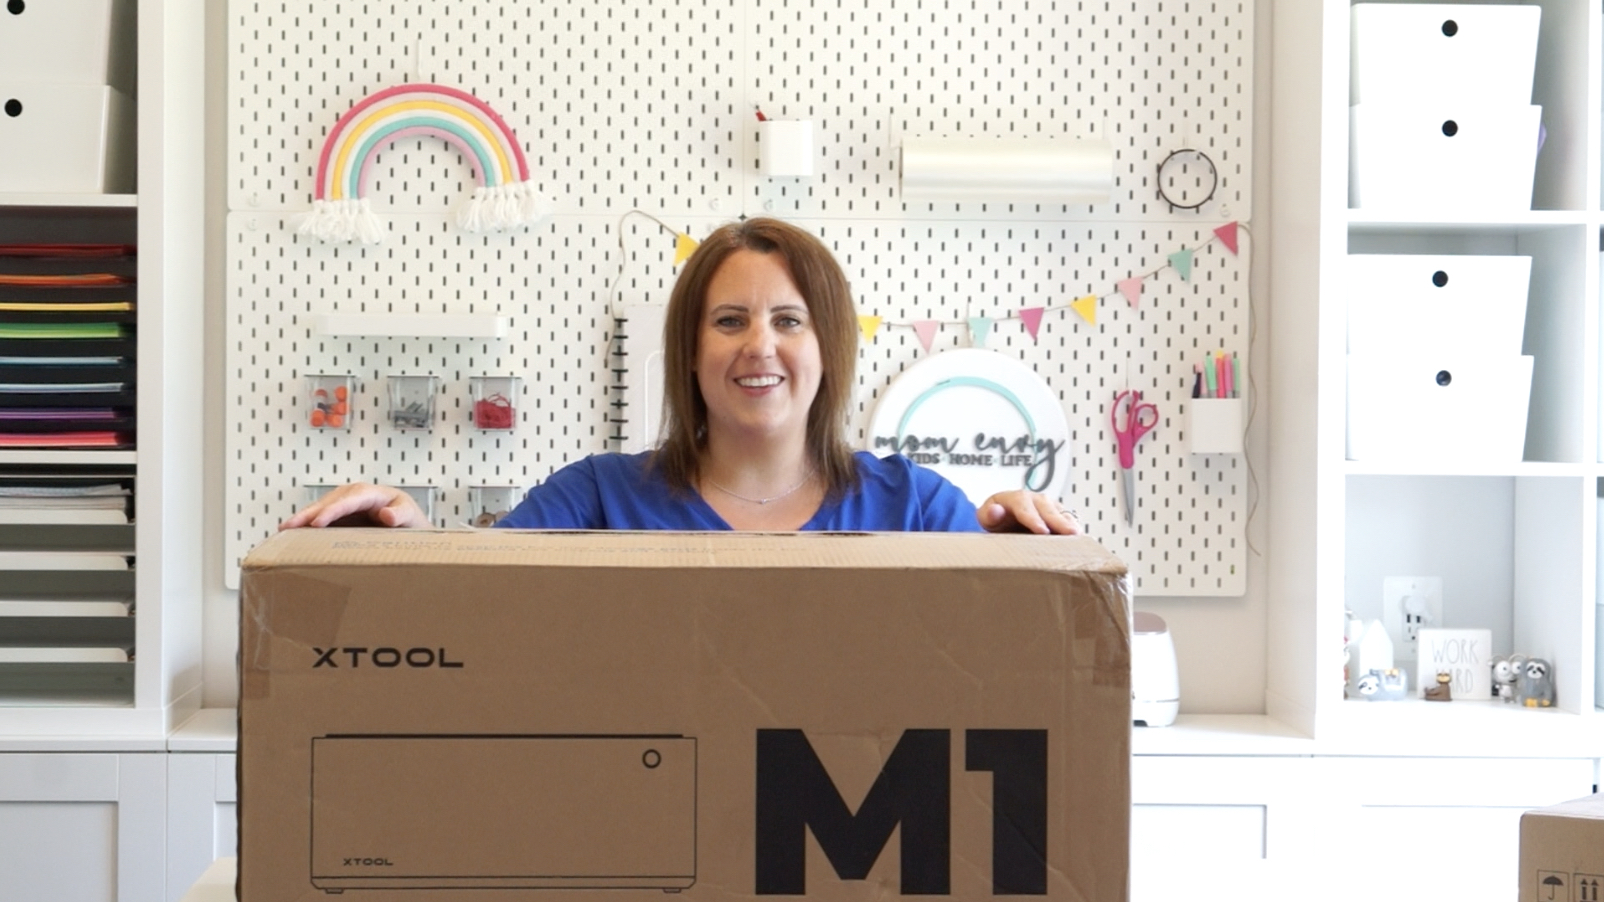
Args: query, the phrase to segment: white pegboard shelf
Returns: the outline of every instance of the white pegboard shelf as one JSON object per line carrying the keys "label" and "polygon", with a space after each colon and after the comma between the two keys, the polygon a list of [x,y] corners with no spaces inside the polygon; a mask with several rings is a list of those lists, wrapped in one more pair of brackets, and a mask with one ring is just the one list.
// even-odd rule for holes
{"label": "white pegboard shelf", "polygon": [[510,321],[507,316],[430,314],[371,314],[323,314],[313,317],[313,334],[322,336],[428,338],[504,338]]}

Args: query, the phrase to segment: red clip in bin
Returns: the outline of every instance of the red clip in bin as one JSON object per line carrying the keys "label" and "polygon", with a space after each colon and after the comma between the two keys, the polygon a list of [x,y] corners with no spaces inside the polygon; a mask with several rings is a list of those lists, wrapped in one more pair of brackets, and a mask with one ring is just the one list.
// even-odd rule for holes
{"label": "red clip in bin", "polygon": [[518,399],[521,393],[521,378],[514,376],[477,376],[470,379],[470,387],[473,401],[472,420],[475,427],[483,431],[511,431],[515,429],[518,418]]}

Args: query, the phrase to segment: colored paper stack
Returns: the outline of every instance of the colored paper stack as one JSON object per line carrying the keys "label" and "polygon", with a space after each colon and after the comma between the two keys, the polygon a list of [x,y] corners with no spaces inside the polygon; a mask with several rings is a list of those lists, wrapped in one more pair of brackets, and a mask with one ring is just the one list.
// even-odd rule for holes
{"label": "colored paper stack", "polygon": [[1541,107],[1530,105],[1541,8],[1537,6],[1360,3],[1352,7],[1349,206],[1368,211],[1396,210],[1413,212],[1530,210],[1536,158],[1542,142]]}
{"label": "colored paper stack", "polygon": [[135,296],[133,247],[116,245],[0,245],[0,448],[107,448],[132,447],[135,428]]}

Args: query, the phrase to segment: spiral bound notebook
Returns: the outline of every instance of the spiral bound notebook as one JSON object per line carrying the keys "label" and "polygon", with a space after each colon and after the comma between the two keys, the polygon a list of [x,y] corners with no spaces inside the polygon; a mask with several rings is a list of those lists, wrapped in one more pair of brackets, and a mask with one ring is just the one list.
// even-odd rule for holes
{"label": "spiral bound notebook", "polygon": [[613,427],[612,439],[618,451],[637,454],[655,446],[661,424],[663,395],[663,364],[662,335],[666,311],[666,305],[643,304],[625,306],[614,347],[615,400],[611,423]]}

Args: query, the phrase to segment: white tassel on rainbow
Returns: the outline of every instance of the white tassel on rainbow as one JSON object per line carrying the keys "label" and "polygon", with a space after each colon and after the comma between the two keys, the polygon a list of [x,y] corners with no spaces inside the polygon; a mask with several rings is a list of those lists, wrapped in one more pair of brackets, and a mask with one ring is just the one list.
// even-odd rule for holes
{"label": "white tassel on rainbow", "polygon": [[381,90],[360,101],[341,117],[325,141],[319,159],[315,197],[312,210],[297,219],[298,232],[326,241],[376,244],[383,240],[386,229],[363,193],[369,184],[374,157],[397,139],[418,135],[439,137],[472,159],[480,183],[457,215],[457,225],[468,233],[541,224],[555,211],[551,200],[540,194],[529,173],[527,160],[513,132],[495,111],[469,93],[448,86],[432,84],[407,84]]}

